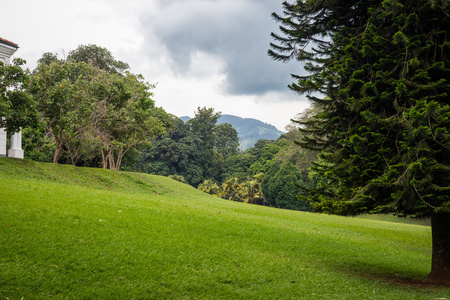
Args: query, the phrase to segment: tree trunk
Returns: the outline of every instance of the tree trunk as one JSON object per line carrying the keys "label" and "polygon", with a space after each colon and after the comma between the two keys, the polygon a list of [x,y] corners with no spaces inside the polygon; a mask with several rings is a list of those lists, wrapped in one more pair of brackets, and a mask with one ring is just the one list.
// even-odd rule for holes
{"label": "tree trunk", "polygon": [[66,153],[70,156],[72,165],[75,166],[76,166],[77,160],[78,162],[80,152],[80,148],[78,148],[74,151],[76,152],[71,151]]}
{"label": "tree trunk", "polygon": [[115,170],[115,164],[114,155],[114,151],[113,147],[110,147],[108,150],[107,156],[109,163],[109,169],[114,170]]}
{"label": "tree trunk", "polygon": [[117,158],[115,166],[115,169],[118,170],[120,169],[121,163],[123,157],[126,153],[129,150],[127,149],[124,151],[123,147],[121,147],[119,153],[117,154]]}
{"label": "tree trunk", "polygon": [[432,264],[430,273],[423,282],[428,283],[450,286],[450,213],[434,213],[431,215],[432,237]]}
{"label": "tree trunk", "polygon": [[104,150],[102,146],[100,149],[101,150],[102,160],[102,165],[103,163],[102,167],[103,169],[107,169],[108,165],[108,160]]}
{"label": "tree trunk", "polygon": [[57,140],[56,142],[56,146],[54,155],[53,159],[53,163],[58,163],[59,158],[61,154],[61,150],[62,146]]}

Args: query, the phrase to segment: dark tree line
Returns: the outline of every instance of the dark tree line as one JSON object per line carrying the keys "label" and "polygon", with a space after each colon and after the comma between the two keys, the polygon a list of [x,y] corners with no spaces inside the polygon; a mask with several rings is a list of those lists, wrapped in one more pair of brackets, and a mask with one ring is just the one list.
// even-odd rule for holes
{"label": "dark tree line", "polygon": [[297,198],[299,193],[304,193],[299,186],[309,184],[308,171],[311,160],[316,160],[316,155],[312,152],[300,148],[293,141],[300,136],[296,126],[292,126],[291,130],[277,141],[273,140],[260,140],[252,147],[244,152],[239,150],[239,143],[237,131],[229,123],[216,124],[220,115],[211,108],[204,107],[197,110],[194,117],[185,123],[177,117],[173,117],[173,127],[165,134],[153,141],[150,148],[142,150],[138,157],[135,168],[141,172],[169,176],[180,181],[185,182],[206,192],[226,199],[290,209],[309,210],[309,204]]}
{"label": "dark tree line", "polygon": [[[35,69],[30,73],[23,71],[18,60],[16,65],[4,66],[4,86],[15,86],[14,90],[5,92],[7,101],[15,101],[13,110],[2,109],[10,129],[23,127],[23,144],[26,159],[83,166],[139,171],[171,177],[223,198],[283,208],[308,210],[309,206],[295,197],[302,191],[297,186],[309,181],[307,167],[300,171],[297,166],[299,149],[293,147],[292,132],[279,141],[260,140],[251,148],[244,152],[239,149],[238,133],[230,124],[216,124],[221,114],[210,108],[198,108],[194,118],[184,123],[181,119],[169,115],[162,109],[155,107],[151,91],[155,87],[145,82],[142,76],[130,73],[128,64],[116,60],[108,50],[94,45],[87,45],[71,51],[65,60],[52,53],[44,53]],[[13,77],[22,79],[16,83],[9,79]],[[19,111],[23,113],[21,119],[16,118]],[[281,182],[273,177],[283,176]]]}

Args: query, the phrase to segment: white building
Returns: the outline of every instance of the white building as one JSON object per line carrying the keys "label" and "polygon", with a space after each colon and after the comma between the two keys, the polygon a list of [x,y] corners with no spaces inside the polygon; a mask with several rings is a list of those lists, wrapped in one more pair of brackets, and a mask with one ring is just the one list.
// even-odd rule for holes
{"label": "white building", "polygon": [[[10,157],[22,158],[23,160],[24,154],[22,147],[21,132],[16,133],[11,136],[11,141],[10,148],[7,153],[7,134],[3,128],[0,128],[0,157],[8,155]],[[9,65],[11,56],[16,52],[18,48],[18,44],[12,42],[7,40],[0,37],[0,61]]]}

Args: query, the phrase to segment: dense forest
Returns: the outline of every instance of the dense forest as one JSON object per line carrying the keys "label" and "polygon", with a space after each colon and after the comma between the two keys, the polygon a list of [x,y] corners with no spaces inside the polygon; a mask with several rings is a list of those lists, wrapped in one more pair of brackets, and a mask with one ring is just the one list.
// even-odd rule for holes
{"label": "dense forest", "polygon": [[[11,66],[5,66],[9,72],[19,74],[21,81],[13,84],[17,87],[14,91],[17,99],[25,99],[23,107],[29,113],[27,119],[18,119],[11,125],[23,126],[23,149],[28,160],[141,172],[171,177],[213,195],[230,200],[297,210],[311,210],[307,201],[297,198],[318,181],[309,171],[310,163],[318,158],[315,152],[303,149],[294,142],[301,138],[297,123],[292,123],[284,135],[273,126],[253,119],[244,119],[222,114],[213,108],[199,107],[192,118],[183,120],[155,106],[152,91],[155,87],[138,74],[131,73],[127,64],[116,60],[108,50],[94,45],[81,45],[62,60],[54,53],[44,53],[35,69],[28,74],[19,67],[24,62],[19,60]],[[297,117],[304,121],[310,117],[308,111]],[[239,132],[228,121],[234,123]],[[259,136],[268,138],[256,140]]]}
{"label": "dense forest", "polygon": [[302,149],[294,143],[300,136],[296,126],[292,125],[287,133],[281,136],[276,140],[258,140],[254,146],[244,151],[240,150],[237,131],[228,123],[217,124],[220,115],[211,108],[198,108],[194,118],[190,119],[186,122],[179,118],[173,117],[173,127],[165,134],[151,142],[151,147],[144,149],[137,154],[136,164],[125,166],[130,170],[134,170],[154,174],[168,176],[196,187],[208,193],[227,199],[282,208],[309,210],[307,202],[298,200],[297,196],[302,193],[301,186],[310,185],[312,181],[307,174],[311,161],[316,159],[316,154],[312,151]]}

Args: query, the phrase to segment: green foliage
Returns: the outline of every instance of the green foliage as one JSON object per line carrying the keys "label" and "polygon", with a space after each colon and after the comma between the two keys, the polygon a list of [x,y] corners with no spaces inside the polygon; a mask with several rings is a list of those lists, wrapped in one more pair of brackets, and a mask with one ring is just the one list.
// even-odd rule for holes
{"label": "green foliage", "polygon": [[[320,162],[312,167],[319,175],[318,185],[304,198],[310,199],[314,210],[346,215],[368,212],[391,212],[404,216],[426,217],[431,216],[433,244],[431,272],[424,281],[436,284],[450,284],[448,269],[450,265],[450,236],[448,231],[450,214],[450,135],[446,134],[450,126],[449,113],[450,68],[448,34],[450,26],[450,1],[342,1],[326,2],[318,0],[305,0],[293,6],[284,1],[284,16],[274,14],[274,18],[281,23],[282,36],[272,34],[280,45],[273,45],[269,53],[275,59],[283,61],[294,59],[305,62],[306,76],[294,76],[296,82],[289,86],[297,93],[308,93],[310,98],[320,106],[321,110],[302,130],[306,136],[302,143],[306,147],[323,150]],[[326,96],[325,100],[314,96],[318,93]],[[314,47],[308,48],[308,43],[315,43]],[[327,36],[319,41],[318,36]]]}
{"label": "green foliage", "polygon": [[194,134],[201,140],[203,145],[205,148],[212,147],[214,143],[213,137],[215,125],[217,121],[221,114],[220,112],[214,112],[214,108],[199,107],[195,113],[195,117],[187,121],[187,123]]}
{"label": "green foliage", "polygon": [[220,181],[223,182],[228,178],[233,177],[237,177],[242,181],[248,178],[250,174],[248,172],[249,167],[256,161],[256,157],[248,153],[241,153],[236,155],[230,156],[226,158],[222,166]]}
{"label": "green foliage", "polygon": [[299,170],[290,162],[286,162],[282,164],[276,163],[272,165],[266,174],[262,182],[262,191],[268,205],[273,207],[298,210],[308,211],[311,209],[307,201],[297,199],[297,196],[302,192],[299,186],[302,182],[302,176]]}
{"label": "green foliage", "polygon": [[119,169],[122,158],[127,151],[139,145],[143,145],[148,144],[150,140],[164,133],[167,123],[165,123],[166,117],[160,117],[166,113],[161,109],[155,108],[154,101],[150,98],[154,95],[150,92],[155,86],[145,82],[142,76],[128,73],[122,76],[115,74],[109,75],[114,77],[113,82],[107,86],[103,86],[101,90],[107,92],[108,98],[103,98],[96,103],[96,109],[95,114],[90,116],[101,123],[93,130],[94,136],[94,140],[100,148],[102,155],[104,168],[107,164],[112,169]]}
{"label": "green foliage", "polygon": [[172,116],[171,122],[173,125],[170,131],[153,141],[150,148],[142,150],[138,163],[138,169],[146,173],[162,175],[181,175],[185,178],[187,182],[193,186],[197,186],[204,181],[203,171],[200,164],[200,141],[184,122],[179,118]]}
{"label": "green foliage", "polygon": [[28,92],[26,91],[26,87],[29,81],[29,76],[28,72],[23,70],[21,66],[26,62],[21,59],[14,59],[12,63],[7,65],[0,61],[0,128],[5,128],[9,136],[15,132],[20,131],[20,128],[32,127],[36,127],[38,122],[38,115],[36,110],[36,106]]}
{"label": "green foliage", "polygon": [[58,58],[57,54],[49,52],[47,52],[43,54],[41,58],[37,60],[38,65],[42,64],[49,65],[55,62],[60,64],[64,63],[64,60]]}
{"label": "green foliage", "polygon": [[299,147],[298,142],[305,137],[304,133],[301,130],[307,126],[306,124],[312,120],[314,114],[320,111],[319,107],[312,106],[296,116],[295,120],[291,120],[291,124],[287,126],[288,132],[282,135],[279,139],[285,139],[288,143],[288,147],[281,149],[275,158],[276,161],[281,163],[289,161],[298,168],[304,177],[304,180],[307,180],[307,175],[313,162],[317,161],[319,152],[313,149],[309,149],[302,146]]}
{"label": "green foliage", "polygon": [[186,182],[185,178],[181,175],[170,175],[167,177],[182,183],[186,183]]}
{"label": "green foliage", "polygon": [[[248,171],[251,175],[255,175],[259,173],[266,173],[269,169],[275,162],[274,159],[276,155],[280,150],[288,147],[289,143],[284,139],[280,139],[276,144],[269,143],[265,144],[265,145],[260,154],[258,161],[251,165]],[[251,151],[253,150],[248,149]]]}
{"label": "green foliage", "polygon": [[[220,113],[216,113],[213,108],[198,107],[195,118],[189,120],[185,123],[179,118],[172,116],[173,127],[164,135],[152,142],[150,149],[143,150],[139,164],[139,169],[149,173],[162,175],[175,174],[183,175],[189,184],[196,187],[202,182],[209,179],[220,182],[228,178],[223,176],[223,165],[228,158],[238,154],[238,150],[239,144],[236,130],[229,124],[222,124],[216,125],[217,120],[220,116]],[[227,162],[227,166],[231,165]]]}
{"label": "green foliage", "polygon": [[214,138],[214,133],[215,125],[221,113],[219,112],[214,112],[214,108],[198,107],[198,109],[195,113],[195,117],[186,122],[186,123],[199,141],[199,145],[201,154],[199,158],[199,162],[203,173],[204,178],[212,178],[217,175],[218,169],[221,163],[221,156],[215,155],[214,146],[215,143]]}
{"label": "green foliage", "polygon": [[261,157],[264,147],[268,144],[275,144],[276,142],[277,141],[273,140],[260,139],[255,143],[253,147],[250,148],[245,152],[251,155],[255,156],[256,159],[258,159]]}
{"label": "green foliage", "polygon": [[[287,161],[295,164],[295,168],[303,167],[305,177],[300,181],[305,185],[310,186],[307,173],[311,161],[317,159],[315,153],[300,148],[293,142],[300,136],[296,126],[293,125],[289,133],[283,136],[277,141],[260,140],[255,145],[244,153],[238,153],[237,133],[230,124],[224,123],[214,126],[214,121],[218,116],[213,109],[198,108],[197,117],[184,123],[179,118],[173,117],[173,127],[164,135],[152,142],[151,147],[142,150],[137,169],[151,174],[168,175],[182,175],[188,183],[201,190],[228,200],[265,205],[265,199],[261,189],[261,183],[266,172],[275,164],[282,164]],[[304,206],[279,204],[283,207],[308,210],[309,206],[300,201]],[[287,200],[287,202],[299,202],[295,199]],[[290,184],[295,181],[292,177]],[[292,189],[301,190],[293,186]]]}
{"label": "green foliage", "polygon": [[53,162],[59,162],[63,154],[69,157],[72,164],[76,165],[80,159],[85,161],[94,160],[99,157],[104,168],[119,169],[123,158],[128,151],[142,145],[148,144],[150,139],[163,133],[168,121],[167,114],[161,109],[155,107],[151,91],[155,86],[144,81],[142,76],[122,71],[126,69],[123,63],[115,61],[108,50],[91,45],[87,47],[81,46],[70,54],[68,60],[64,61],[49,53],[44,54],[38,66],[33,72],[30,89],[38,105],[39,110],[49,132],[54,140],[54,153]]}
{"label": "green foliage", "polygon": [[262,200],[261,197],[262,199],[261,183],[256,179],[253,180],[244,182],[243,186],[244,190],[245,202],[253,204],[260,202],[257,200]]}
{"label": "green foliage", "polygon": [[[227,155],[231,153],[237,153],[237,142],[235,130],[228,124],[220,124],[211,127],[213,132],[210,136],[210,140],[202,141],[198,133],[192,130],[191,123],[200,121],[195,118],[184,124],[181,119],[173,117],[174,127],[163,136],[154,141],[151,148],[143,150],[139,164],[144,172],[161,175],[178,174],[184,176],[188,183],[201,190],[228,200],[265,205],[266,203],[261,187],[261,183],[265,174],[271,166],[291,162],[290,166],[297,171],[294,176],[289,176],[283,173],[285,182],[290,180],[288,189],[300,192],[299,188],[291,184],[295,181],[301,182],[305,185],[310,185],[307,175],[310,160],[316,159],[316,156],[305,150],[300,150],[293,141],[299,136],[297,127],[293,126],[292,130],[287,135],[283,136],[277,141],[260,140],[251,148],[244,153],[240,153],[233,155]],[[280,188],[274,186],[273,196],[279,198],[279,205],[270,204],[277,207],[308,210],[309,206],[303,202],[297,200],[295,196],[285,200],[280,198],[291,195],[280,190],[279,196],[276,190]],[[212,167],[215,175],[211,176],[206,175],[204,165],[205,147],[208,143],[216,146],[212,149],[207,147],[208,152],[212,150],[213,159],[209,163]],[[305,172],[304,178],[300,179],[301,173],[294,164],[303,165]],[[199,114],[211,115],[212,110],[203,108]],[[211,120],[203,115],[200,119]],[[274,181],[274,173],[270,178]],[[289,204],[282,203],[284,201]]]}
{"label": "green foliage", "polygon": [[211,195],[218,195],[220,191],[220,189],[218,185],[211,179],[208,179],[206,180],[198,186],[198,190],[207,193]]}
{"label": "green foliage", "polygon": [[242,202],[244,195],[243,187],[240,182],[239,178],[234,177],[230,177],[232,178],[229,178],[222,184],[221,197],[232,201],[238,201]]}
{"label": "green foliage", "polygon": [[44,162],[51,162],[53,158],[53,154],[55,149],[55,145],[52,138],[51,134],[46,129],[45,123],[39,121],[37,128],[24,128],[22,131],[22,145],[24,152],[24,158],[35,161]]}
{"label": "green foliage", "polygon": [[70,51],[67,60],[72,60],[76,62],[83,62],[91,64],[96,68],[100,69],[112,74],[123,74],[129,69],[129,65],[126,63],[121,61],[117,61],[113,56],[111,52],[105,48],[96,45],[90,44],[88,45],[82,45],[78,46],[75,50]]}
{"label": "green foliage", "polygon": [[215,125],[214,130],[214,138],[213,136],[214,144],[214,150],[224,159],[232,155],[238,154],[239,144],[238,134],[236,130],[232,126],[231,124],[225,123]]}
{"label": "green foliage", "polygon": [[[285,2],[283,15],[272,14],[275,20],[281,23],[282,35],[272,34],[278,45],[272,44],[269,53],[275,60],[286,61],[294,59],[304,62],[309,75],[303,76],[294,76],[295,81],[289,88],[298,93],[306,93],[321,109],[301,130],[305,136],[301,144],[305,147],[324,150],[320,161],[312,169],[321,176],[319,187],[310,191],[314,209],[341,214],[356,214],[368,211],[393,212],[403,215],[426,216],[436,212],[448,211],[450,200],[450,162],[448,154],[450,150],[449,119],[450,62],[448,58],[450,46],[447,40],[447,31],[450,26],[449,1],[426,2],[422,1],[338,1],[330,3],[312,0],[297,2],[295,6]],[[322,99],[316,97],[318,91],[328,98]],[[305,47],[310,43],[315,43],[314,47]],[[328,37],[318,40],[319,35]]]}

